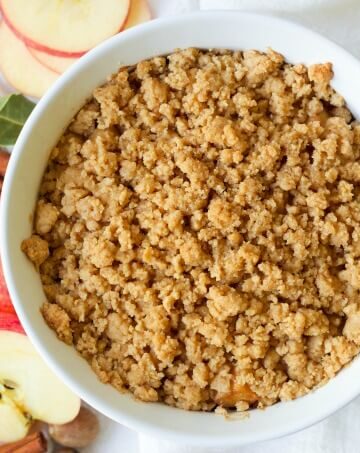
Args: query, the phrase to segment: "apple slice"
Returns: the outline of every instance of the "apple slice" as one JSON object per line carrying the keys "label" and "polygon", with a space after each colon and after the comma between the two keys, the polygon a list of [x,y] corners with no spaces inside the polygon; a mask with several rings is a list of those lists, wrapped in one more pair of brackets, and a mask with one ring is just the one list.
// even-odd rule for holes
{"label": "apple slice", "polygon": [[127,29],[139,24],[147,21],[151,19],[152,17],[150,8],[146,0],[131,0],[131,4],[129,12],[128,17],[125,23],[124,29]]}
{"label": "apple slice", "polygon": [[45,67],[34,58],[32,56],[23,42],[17,38],[4,21],[0,26],[0,68],[4,76],[13,87],[25,94],[37,97],[41,97],[47,89],[51,86],[59,75]]}
{"label": "apple slice", "polygon": [[30,0],[1,0],[0,4],[4,18],[10,27],[28,46],[59,56],[79,57],[98,44],[121,30],[126,20],[131,0]]}
{"label": "apple slice", "polygon": [[77,58],[65,57],[61,57],[54,55],[29,47],[27,47],[32,56],[37,60],[43,65],[52,71],[57,72],[55,73],[62,74],[67,69],[75,62],[77,61]]}
{"label": "apple slice", "polygon": [[[35,419],[56,424],[64,424],[75,418],[80,408],[80,399],[67,388],[48,368],[37,353],[26,336],[14,332],[0,331],[0,387],[1,401],[8,406],[17,408],[25,418]],[[0,436],[0,441],[5,440]]]}
{"label": "apple slice", "polygon": [[2,396],[0,402],[0,440],[5,443],[14,442],[21,439],[26,436],[30,426],[31,420],[24,415],[16,406],[5,394],[1,392],[1,386],[0,388],[0,393]]}

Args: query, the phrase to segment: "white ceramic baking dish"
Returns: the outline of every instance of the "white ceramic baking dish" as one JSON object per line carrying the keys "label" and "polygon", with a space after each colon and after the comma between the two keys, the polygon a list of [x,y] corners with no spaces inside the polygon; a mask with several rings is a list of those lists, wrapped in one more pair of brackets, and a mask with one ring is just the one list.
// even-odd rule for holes
{"label": "white ceramic baking dish", "polygon": [[184,443],[211,446],[241,445],[286,435],[311,425],[342,407],[360,393],[360,358],[355,360],[326,385],[306,396],[291,402],[277,404],[265,410],[253,410],[246,420],[229,421],[212,413],[188,412],[163,405],[138,402],[129,395],[119,394],[114,388],[100,383],[88,365],[73,348],[61,343],[43,321],[39,309],[45,298],[39,276],[32,265],[20,250],[21,241],[31,234],[31,218],[39,186],[50,151],[73,116],[96,87],[122,65],[129,65],[150,57],[171,52],[175,49],[193,46],[203,48],[256,49],[264,50],[269,46],[285,55],[289,62],[298,63],[333,62],[335,74],[333,85],[345,98],[355,116],[360,118],[360,64],[354,57],[333,43],[302,27],[276,18],[230,11],[219,11],[187,15],[153,21],[119,34],[92,50],[62,76],[40,101],[27,122],[16,144],[5,179],[1,203],[1,251],[5,276],[14,305],[29,337],[53,371],[88,403],[107,416],[135,430]]}

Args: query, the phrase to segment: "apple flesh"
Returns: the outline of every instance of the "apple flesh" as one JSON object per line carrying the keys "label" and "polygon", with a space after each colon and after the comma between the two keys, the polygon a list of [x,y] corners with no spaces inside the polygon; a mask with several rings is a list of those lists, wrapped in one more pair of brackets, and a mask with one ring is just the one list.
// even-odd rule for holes
{"label": "apple flesh", "polygon": [[64,424],[74,419],[80,410],[80,399],[67,388],[48,368],[37,353],[26,336],[14,332],[0,331],[0,415],[7,413],[16,421],[13,429],[10,424],[5,433],[0,427],[0,441],[13,441],[22,438],[27,432],[30,425],[29,421],[35,419],[54,424]]}
{"label": "apple flesh", "polygon": [[[58,56],[29,46],[28,49],[34,58],[38,60],[42,64],[49,69],[58,73],[61,74],[67,70],[72,64],[76,62],[78,58],[72,58],[68,56]],[[131,0],[127,18],[123,28],[124,30],[147,21],[151,19],[151,13],[150,8],[146,0]]]}
{"label": "apple flesh", "polygon": [[79,57],[98,44],[121,30],[126,20],[130,4],[130,0],[76,0],[1,0],[0,4],[4,19],[17,36],[23,40],[27,46],[59,56]]}
{"label": "apple flesh", "polygon": [[14,383],[13,390],[9,391],[9,395],[17,406],[23,407],[34,419],[45,421],[49,423],[63,424],[75,418],[79,410],[80,404],[79,399],[66,387],[58,379],[47,367],[36,353],[28,354],[18,353],[2,354],[0,351],[0,379],[4,379],[9,382]]}
{"label": "apple flesh", "polygon": [[55,72],[61,74],[73,64],[77,61],[77,58],[63,57],[56,56],[30,47],[28,49],[32,56],[43,65],[50,70]]}
{"label": "apple flesh", "polygon": [[1,385],[0,388],[0,392],[2,396],[0,403],[0,440],[5,443],[14,442],[26,436],[30,426],[31,420],[24,415],[16,406],[11,399],[7,397],[4,393],[5,392],[1,393]]}
{"label": "apple flesh", "polygon": [[131,0],[131,4],[128,16],[124,28],[124,30],[147,21],[151,19],[152,17],[150,8],[146,0]]}
{"label": "apple flesh", "polygon": [[4,76],[12,86],[24,94],[36,97],[41,97],[45,92],[54,82],[57,78],[58,74],[46,68],[31,55],[26,46],[21,40],[17,38],[4,21],[0,26],[0,68]]}

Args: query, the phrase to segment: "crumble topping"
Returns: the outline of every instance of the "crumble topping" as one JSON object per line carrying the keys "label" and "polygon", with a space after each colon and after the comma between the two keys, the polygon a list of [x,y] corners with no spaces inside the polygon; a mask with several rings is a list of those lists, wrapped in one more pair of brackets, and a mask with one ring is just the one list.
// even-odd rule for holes
{"label": "crumble topping", "polygon": [[38,268],[48,301],[42,306],[43,317],[61,340],[73,345],[91,365],[99,379],[144,401],[159,401],[185,409],[222,412],[224,408],[236,408],[239,412],[296,398],[327,382],[359,353],[360,343],[360,201],[360,127],[330,83],[333,75],[330,63],[309,66],[289,64],[277,52],[199,50],[191,48],[122,68],[97,90],[73,120],[53,151],[40,188],[33,234],[21,247]]}

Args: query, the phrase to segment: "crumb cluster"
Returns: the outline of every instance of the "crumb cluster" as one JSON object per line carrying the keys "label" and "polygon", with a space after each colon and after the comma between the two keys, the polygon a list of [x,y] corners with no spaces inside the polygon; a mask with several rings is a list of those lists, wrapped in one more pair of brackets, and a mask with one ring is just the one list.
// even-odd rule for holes
{"label": "crumb cluster", "polygon": [[53,150],[41,186],[32,235],[21,247],[39,269],[47,300],[41,309],[46,322],[65,343],[72,344],[87,361],[101,380],[144,401],[159,401],[185,409],[209,411],[232,407],[240,411],[293,399],[328,381],[359,352],[360,344],[360,158],[360,126],[354,121],[341,96],[331,88],[332,68],[330,63],[309,66],[289,64],[275,51],[209,51],[190,48],[123,68],[94,92],[92,97],[76,116]]}

